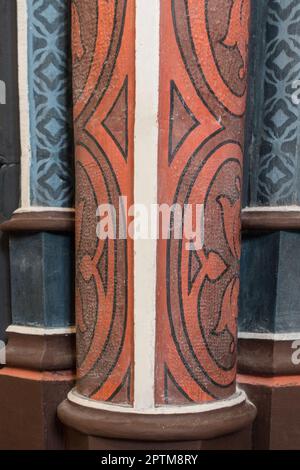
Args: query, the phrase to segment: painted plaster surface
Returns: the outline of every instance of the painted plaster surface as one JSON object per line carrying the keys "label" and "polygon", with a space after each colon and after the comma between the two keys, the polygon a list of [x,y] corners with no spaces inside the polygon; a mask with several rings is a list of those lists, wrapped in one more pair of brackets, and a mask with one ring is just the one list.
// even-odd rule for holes
{"label": "painted plaster surface", "polygon": [[176,240],[173,235],[169,241],[158,241],[156,393],[156,403],[175,405],[201,402],[229,397],[235,391],[238,301],[239,285],[241,181],[242,177],[244,116],[246,104],[248,35],[250,7],[250,1],[191,0],[186,1],[161,2],[161,73],[159,123],[160,127],[159,156],[159,203],[204,204],[205,218],[205,233],[204,248],[187,252],[185,248],[186,240]]}
{"label": "painted plaster surface", "polygon": [[70,0],[27,0],[28,26],[28,89],[29,97],[31,156],[30,169],[30,201],[33,206],[68,207],[73,206],[73,154],[71,121],[72,117],[71,80],[70,68],[71,56],[69,33],[70,29]]}
{"label": "painted plaster surface", "polygon": [[117,209],[117,229],[125,216],[124,208],[119,208],[119,196],[128,196],[128,206],[133,202],[133,140],[134,118],[134,57],[135,39],[134,34],[135,4],[133,0],[110,1],[102,0],[72,0],[72,28],[74,117],[76,152],[76,208],[77,212],[76,229],[76,301],[79,392],[96,400],[118,403],[133,403],[133,244],[131,240],[99,240],[96,234],[96,209],[101,204],[111,204]]}
{"label": "painted plaster surface", "polygon": [[300,5],[298,1],[292,0],[264,0],[253,2],[254,17],[252,34],[251,97],[249,101],[249,121],[247,141],[247,158],[251,162],[248,170],[249,192],[246,203],[252,206],[277,206],[299,204],[300,200],[299,184],[300,180],[299,152],[300,146],[300,108],[298,103],[293,100],[293,95],[299,99],[300,53],[299,33],[300,29]]}
{"label": "painted plaster surface", "polygon": [[[224,0],[220,9],[220,0],[155,2],[144,19],[141,13],[147,2],[128,0],[118,1],[72,0],[73,95],[76,154],[76,305],[78,357],[78,393],[99,403],[132,404],[137,411],[154,410],[156,405],[200,404],[217,399],[226,399],[235,392],[236,360],[237,307],[239,287],[241,180],[242,176],[244,117],[246,107],[248,36],[250,1]],[[99,240],[96,235],[96,209],[99,204],[111,203],[117,211],[117,229],[126,214],[119,206],[119,196],[128,196],[128,204],[137,203],[203,204],[205,212],[205,243],[202,249],[187,252],[180,240],[141,240]]]}

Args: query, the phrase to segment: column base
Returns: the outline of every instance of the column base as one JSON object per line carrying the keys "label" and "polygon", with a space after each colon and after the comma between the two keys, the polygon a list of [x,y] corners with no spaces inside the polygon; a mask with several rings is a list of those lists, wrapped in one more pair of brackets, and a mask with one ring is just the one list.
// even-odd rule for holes
{"label": "column base", "polygon": [[0,450],[58,450],[64,448],[63,429],[57,417],[57,406],[65,397],[74,384],[75,377],[72,372],[37,372],[5,367],[0,372]]}
{"label": "column base", "polygon": [[80,433],[70,428],[66,428],[65,433],[65,445],[68,450],[92,450],[115,451],[122,450],[126,451],[135,450],[149,450],[182,451],[219,450],[252,450],[252,430],[250,425],[247,429],[222,437],[208,440],[186,441],[169,441],[164,442],[150,441],[127,440],[109,439],[97,437]]}
{"label": "column base", "polygon": [[[256,414],[256,407],[246,399],[246,395],[241,392],[231,399],[211,406],[203,405],[203,411],[196,411],[202,407],[196,405],[188,407],[190,411],[178,408],[172,413],[171,409],[158,408],[154,414],[137,412],[103,404],[103,409],[98,408],[102,405],[83,398],[78,400],[76,404],[73,399],[80,396],[72,391],[67,399],[58,407],[58,416],[66,427],[66,447],[71,450],[81,449],[100,450],[160,450],[167,449],[171,450],[246,449],[252,449],[252,423]],[[78,404],[81,399],[83,404]]]}
{"label": "column base", "polygon": [[259,336],[255,339],[255,335],[250,334],[248,339],[243,337],[239,337],[238,344],[238,370],[241,374],[257,376],[277,376],[300,375],[300,360],[293,361],[293,355],[296,351],[295,346],[296,343],[300,345],[300,341],[292,339],[281,340],[269,339],[260,339]]}
{"label": "column base", "polygon": [[253,426],[253,446],[255,450],[300,450],[300,429],[299,425],[300,407],[300,376],[291,376],[261,377],[246,375],[239,375],[238,379],[240,387],[244,389],[247,395],[257,408],[257,417]]}
{"label": "column base", "polygon": [[76,362],[75,332],[72,332],[72,328],[59,329],[55,330],[47,329],[41,329],[41,334],[36,334],[37,328],[19,327],[12,325],[7,329],[8,341],[6,349],[6,361],[7,365],[17,368],[42,371],[50,371],[75,370]]}

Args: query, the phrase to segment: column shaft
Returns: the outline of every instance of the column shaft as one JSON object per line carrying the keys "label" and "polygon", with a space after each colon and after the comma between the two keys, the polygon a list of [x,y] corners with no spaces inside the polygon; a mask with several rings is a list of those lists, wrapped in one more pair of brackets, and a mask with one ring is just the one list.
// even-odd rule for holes
{"label": "column shaft", "polygon": [[235,392],[236,358],[236,325],[238,310],[237,301],[239,289],[240,225],[241,186],[243,155],[243,135],[247,85],[247,51],[250,2],[221,2],[161,2],[161,68],[159,120],[160,130],[159,153],[159,203],[185,205],[204,205],[204,211],[201,230],[204,244],[197,247],[196,242],[190,243],[187,223],[184,218],[182,229],[184,238],[176,241],[174,215],[171,220],[171,239],[158,242],[157,320],[157,373],[156,396],[158,404],[198,403],[228,397]]}
{"label": "column shaft", "polygon": [[[132,0],[115,2],[73,0],[73,56],[76,159],[76,238],[77,292],[76,305],[78,332],[78,384],[59,408],[59,416],[67,426],[68,445],[102,449],[113,444],[106,439],[116,439],[116,445],[146,445],[145,441],[156,442],[155,448],[162,448],[162,441],[172,441],[172,446],[183,445],[182,441],[195,440],[199,449],[225,445],[224,435],[235,434],[235,446],[246,447],[250,445],[249,431],[255,411],[235,385],[236,369],[237,299],[239,290],[240,220],[244,117],[246,104],[248,29],[251,2],[241,0],[220,2],[215,0],[197,1]],[[96,208],[102,204],[109,204],[115,215],[116,238],[108,236],[104,241],[96,230],[102,226],[104,214]],[[161,212],[166,206],[169,217],[157,232],[148,225],[154,205]],[[186,212],[188,203],[192,208],[191,223],[198,205],[196,237],[189,230],[187,217],[176,219],[172,207],[178,205],[180,215]],[[119,228],[124,217],[129,222],[125,240],[119,237]],[[120,196],[127,197],[127,208],[119,204]],[[136,210],[126,211],[134,201]],[[182,237],[175,237],[176,228]],[[221,435],[221,441],[213,443]]]}
{"label": "column shaft", "polygon": [[[134,1],[107,2],[103,0],[98,2],[77,0],[72,3],[73,31],[74,120],[76,151],[76,304],[78,359],[78,391],[85,396],[98,400],[126,404],[133,402],[133,240],[119,238],[120,229],[127,218],[125,203],[120,198],[127,197],[127,206],[131,207],[133,200],[133,140],[134,116]],[[97,237],[97,208],[101,205],[110,205],[115,211],[115,225],[118,238],[102,240]]]}

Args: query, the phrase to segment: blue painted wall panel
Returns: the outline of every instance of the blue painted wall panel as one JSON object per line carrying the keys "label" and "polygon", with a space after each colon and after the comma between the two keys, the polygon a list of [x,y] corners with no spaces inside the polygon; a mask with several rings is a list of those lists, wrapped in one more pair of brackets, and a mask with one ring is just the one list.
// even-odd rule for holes
{"label": "blue painted wall panel", "polygon": [[31,165],[31,203],[36,206],[73,207],[73,189],[74,185],[72,129],[71,67],[70,30],[70,0],[28,0],[28,70],[30,109],[31,143],[32,152]]}
{"label": "blue painted wall panel", "polygon": [[292,97],[297,88],[299,98],[299,84],[295,86],[295,81],[300,79],[300,2],[293,0],[253,0],[253,16],[252,21],[250,76],[246,141],[245,190],[244,205],[257,206],[271,206],[300,204],[300,105],[293,101]]}

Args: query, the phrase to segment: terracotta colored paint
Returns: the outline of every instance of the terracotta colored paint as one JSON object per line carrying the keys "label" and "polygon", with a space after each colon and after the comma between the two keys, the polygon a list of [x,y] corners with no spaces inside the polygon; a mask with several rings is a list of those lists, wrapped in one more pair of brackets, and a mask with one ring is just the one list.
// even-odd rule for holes
{"label": "terracotta colored paint", "polygon": [[53,382],[68,381],[74,379],[75,381],[75,374],[71,371],[47,372],[42,372],[22,369],[12,368],[7,367],[0,371],[0,376],[9,377],[14,377],[26,380],[34,381]]}
{"label": "terracotta colored paint", "polygon": [[244,117],[246,102],[247,52],[248,48],[250,0],[177,0],[167,1],[161,0],[161,31],[159,136],[158,203],[204,204],[205,220],[205,237],[203,250],[186,251],[185,240],[162,240],[158,242],[156,387],[156,403],[178,405],[226,398],[235,392],[240,245],[240,209],[243,150]]}
{"label": "terracotta colored paint", "polygon": [[127,196],[129,205],[133,204],[133,142],[135,90],[134,56],[135,38],[135,4],[133,0],[108,1],[104,0],[72,0],[73,83],[75,139],[76,147],[76,209],[77,213],[76,230],[77,261],[76,266],[76,301],[78,356],[78,391],[85,396],[101,401],[109,401],[122,404],[131,403],[133,399],[132,387],[133,379],[133,244],[131,240],[99,240],[96,235],[96,209],[101,204],[113,204],[117,212],[117,227],[124,214],[119,212],[119,196]]}
{"label": "terracotta colored paint", "polygon": [[278,388],[283,387],[289,387],[300,386],[300,375],[290,376],[285,376],[267,377],[247,375],[238,374],[237,379],[240,384],[259,385],[263,385],[269,387],[274,387]]}

